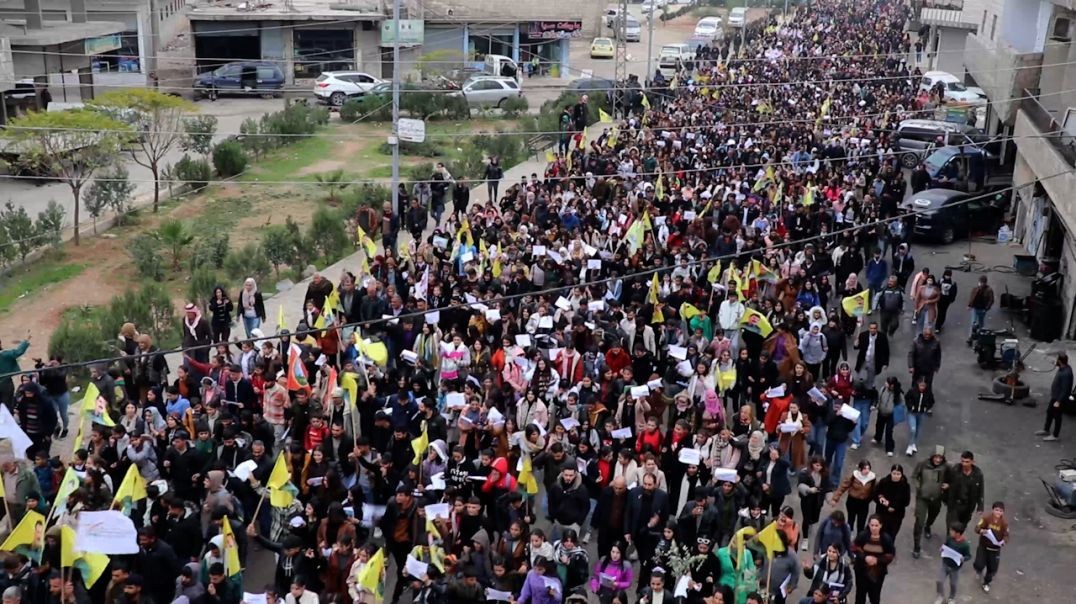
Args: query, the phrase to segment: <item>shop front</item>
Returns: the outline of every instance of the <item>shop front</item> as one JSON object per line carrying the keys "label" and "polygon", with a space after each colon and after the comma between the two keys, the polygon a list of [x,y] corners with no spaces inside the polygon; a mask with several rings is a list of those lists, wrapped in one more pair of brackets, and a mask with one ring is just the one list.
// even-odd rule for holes
{"label": "shop front", "polygon": [[519,25],[521,32],[519,61],[526,66],[528,74],[536,76],[570,77],[569,60],[570,40],[582,37],[583,23],[578,21],[537,21]]}

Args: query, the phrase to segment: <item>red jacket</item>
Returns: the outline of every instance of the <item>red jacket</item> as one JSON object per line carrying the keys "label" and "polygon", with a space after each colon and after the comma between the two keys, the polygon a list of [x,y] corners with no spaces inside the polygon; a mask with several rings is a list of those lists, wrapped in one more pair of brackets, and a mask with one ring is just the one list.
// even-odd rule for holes
{"label": "red jacket", "polygon": [[631,358],[629,354],[620,347],[620,353],[615,353],[612,349],[606,352],[605,357],[606,365],[616,373],[619,373],[620,370],[631,365]]}
{"label": "red jacket", "polygon": [[659,429],[651,433],[645,430],[638,435],[635,448],[637,453],[643,453],[645,446],[650,446],[651,450],[655,455],[660,454],[663,437]]}

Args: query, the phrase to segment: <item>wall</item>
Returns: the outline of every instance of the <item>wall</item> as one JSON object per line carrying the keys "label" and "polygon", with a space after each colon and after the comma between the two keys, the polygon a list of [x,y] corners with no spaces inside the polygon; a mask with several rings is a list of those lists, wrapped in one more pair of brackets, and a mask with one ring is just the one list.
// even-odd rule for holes
{"label": "wall", "polygon": [[1003,122],[1011,125],[1019,101],[1013,102],[1008,99],[1024,96],[1023,89],[1028,88],[1037,88],[1043,60],[1042,53],[1018,54],[1006,48],[995,48],[992,42],[984,42],[981,36],[969,35],[966,40],[964,64],[967,70],[974,78],[976,82],[987,94],[993,105],[994,110]]}
{"label": "wall", "polygon": [[941,28],[939,36],[938,57],[937,64],[934,69],[951,73],[961,78],[964,71],[964,60],[963,53],[968,35],[968,30],[949,28]]}
{"label": "wall", "polygon": [[[1010,46],[1015,52],[1022,53],[1042,52],[1048,26],[1053,9],[1052,3],[1048,0],[1005,0],[1002,12],[998,19],[998,29],[1001,34],[994,39],[1000,45]],[[987,29],[985,33],[989,34],[990,21],[988,17]]]}

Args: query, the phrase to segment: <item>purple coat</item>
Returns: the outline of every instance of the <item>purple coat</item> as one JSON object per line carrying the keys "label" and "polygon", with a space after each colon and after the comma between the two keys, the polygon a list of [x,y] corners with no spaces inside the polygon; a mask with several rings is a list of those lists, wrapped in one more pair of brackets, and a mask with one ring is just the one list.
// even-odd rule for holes
{"label": "purple coat", "polygon": [[590,588],[592,592],[597,593],[601,590],[601,576],[604,574],[614,576],[615,590],[619,591],[629,589],[633,580],[632,565],[623,561],[619,564],[609,562],[604,564],[600,563],[596,566],[594,574],[590,582]]}
{"label": "purple coat", "polygon": [[[540,575],[531,569],[527,574],[520,596],[517,600],[517,604],[560,604],[563,598],[563,589],[559,580],[555,576],[551,576]],[[546,586],[545,581],[547,578],[556,582],[557,587],[551,596]]]}

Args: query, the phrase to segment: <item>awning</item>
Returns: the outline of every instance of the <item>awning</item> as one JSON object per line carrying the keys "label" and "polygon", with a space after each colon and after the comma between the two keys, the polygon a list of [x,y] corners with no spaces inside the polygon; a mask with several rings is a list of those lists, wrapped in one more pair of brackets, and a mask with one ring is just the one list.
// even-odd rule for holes
{"label": "awning", "polygon": [[959,29],[964,29],[972,31],[977,30],[978,24],[965,18],[963,11],[934,8],[922,8],[918,21],[922,24]]}

